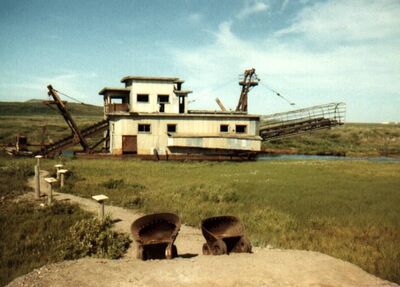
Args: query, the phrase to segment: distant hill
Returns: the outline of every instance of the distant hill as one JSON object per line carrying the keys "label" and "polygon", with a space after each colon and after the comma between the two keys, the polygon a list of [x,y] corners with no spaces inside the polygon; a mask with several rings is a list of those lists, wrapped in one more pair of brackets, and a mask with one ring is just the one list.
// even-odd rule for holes
{"label": "distant hill", "polygon": [[[52,105],[53,109],[49,107],[42,103],[42,100],[32,99],[25,102],[0,102],[0,116],[23,116],[46,115],[60,115],[56,107],[57,106]],[[72,115],[77,116],[103,116],[103,107],[76,103],[68,102],[66,106],[68,110]]]}

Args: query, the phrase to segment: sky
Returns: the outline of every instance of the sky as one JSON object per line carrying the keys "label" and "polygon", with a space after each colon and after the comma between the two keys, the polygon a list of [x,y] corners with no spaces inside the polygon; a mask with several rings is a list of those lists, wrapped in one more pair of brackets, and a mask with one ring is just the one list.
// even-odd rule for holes
{"label": "sky", "polygon": [[[96,1],[56,0],[0,0],[0,101],[23,101],[31,99],[47,99],[46,86],[50,83],[58,90],[86,103],[102,105],[102,97],[97,94],[105,86],[122,87],[121,78],[128,75],[159,76],[175,76],[185,80],[184,88],[193,90],[189,109],[219,109],[214,98],[219,97],[226,107],[235,108],[240,94],[239,77],[246,68],[255,68],[261,83],[249,93],[249,112],[264,115],[333,102],[345,102],[347,106],[346,120],[353,122],[371,122],[400,121],[400,0],[239,0],[235,1],[219,0]],[[269,89],[276,90],[296,105],[292,106]]]}

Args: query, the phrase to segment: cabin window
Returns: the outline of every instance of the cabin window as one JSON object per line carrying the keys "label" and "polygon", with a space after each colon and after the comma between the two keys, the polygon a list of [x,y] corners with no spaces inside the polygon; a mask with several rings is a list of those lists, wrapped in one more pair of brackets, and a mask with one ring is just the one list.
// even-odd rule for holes
{"label": "cabin window", "polygon": [[223,124],[221,125],[220,126],[220,132],[228,132],[229,125]]}
{"label": "cabin window", "polygon": [[245,125],[236,125],[236,133],[246,133],[247,131],[247,126]]}
{"label": "cabin window", "polygon": [[168,124],[167,127],[167,132],[170,133],[175,133],[177,129],[177,125],[175,124]]}
{"label": "cabin window", "polygon": [[119,98],[111,97],[111,104],[121,104],[123,103],[123,99],[121,98]]}
{"label": "cabin window", "polygon": [[158,103],[169,103],[169,95],[158,95]]}
{"label": "cabin window", "polygon": [[138,133],[150,133],[151,131],[151,125],[149,124],[138,124]]}
{"label": "cabin window", "polygon": [[147,94],[137,94],[137,102],[144,103],[148,103],[149,101],[149,95]]}

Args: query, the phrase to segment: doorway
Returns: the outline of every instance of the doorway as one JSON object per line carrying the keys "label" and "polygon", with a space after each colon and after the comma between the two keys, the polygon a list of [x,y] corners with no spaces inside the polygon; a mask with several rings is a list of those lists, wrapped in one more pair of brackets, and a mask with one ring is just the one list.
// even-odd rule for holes
{"label": "doorway", "polygon": [[123,135],[122,138],[122,150],[123,154],[136,154],[137,152],[137,136],[135,135]]}

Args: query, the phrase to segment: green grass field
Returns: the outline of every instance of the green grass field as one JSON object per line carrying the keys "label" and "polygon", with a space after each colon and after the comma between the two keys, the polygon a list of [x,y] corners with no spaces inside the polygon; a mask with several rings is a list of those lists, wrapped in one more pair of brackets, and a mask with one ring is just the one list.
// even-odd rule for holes
{"label": "green grass field", "polygon": [[110,258],[118,258],[128,248],[129,240],[126,235],[119,235],[112,231],[110,220],[101,225],[91,214],[82,210],[77,206],[64,202],[56,202],[50,207],[46,205],[46,199],[35,201],[28,198],[19,198],[18,196],[31,190],[26,185],[28,177],[32,176],[34,159],[14,159],[0,157],[0,231],[0,286],[4,286],[13,279],[43,265],[69,259],[76,259],[86,256],[94,256]]}
{"label": "green grass field", "polygon": [[274,140],[268,142],[264,142],[263,146],[268,149],[287,149],[296,151],[297,153],[308,154],[343,154],[354,157],[361,156],[400,156],[400,125],[390,124],[360,124],[350,123],[343,126],[336,127],[329,130],[322,130],[311,133],[299,135],[282,139]]}
{"label": "green grass field", "polygon": [[[109,203],[120,206],[139,209],[145,212],[157,212],[168,211],[178,213],[186,224],[198,226],[202,218],[224,214],[238,215],[244,222],[253,243],[258,246],[270,245],[276,248],[286,248],[319,251],[354,263],[369,272],[391,281],[400,282],[400,192],[400,163],[380,163],[364,161],[276,161],[235,163],[189,162],[185,163],[173,162],[151,162],[128,159],[122,160],[106,160],[68,160],[65,165],[72,171],[65,191],[87,197],[102,193],[110,197]],[[47,161],[46,166],[51,169],[55,161]]]}

